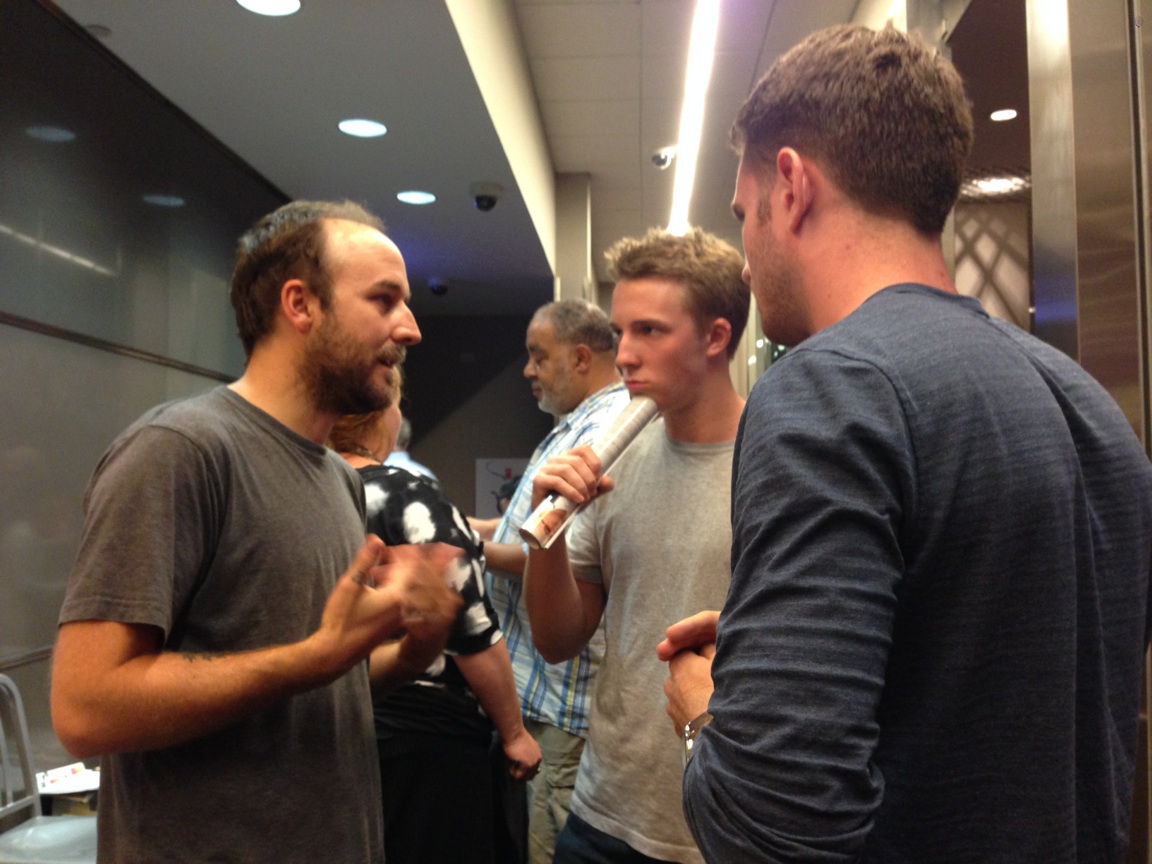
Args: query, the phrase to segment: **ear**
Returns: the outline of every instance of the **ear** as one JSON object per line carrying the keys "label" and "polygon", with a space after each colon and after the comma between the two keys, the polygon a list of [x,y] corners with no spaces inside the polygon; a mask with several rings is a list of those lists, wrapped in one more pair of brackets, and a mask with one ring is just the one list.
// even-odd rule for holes
{"label": "ear", "polygon": [[814,189],[808,164],[793,148],[787,147],[781,149],[777,155],[777,181],[783,185],[784,199],[784,213],[788,229],[794,233],[798,231],[811,208],[814,197]]}
{"label": "ear", "polygon": [[706,340],[706,357],[724,356],[727,360],[727,351],[732,335],[732,325],[726,318],[716,318],[709,324],[705,334]]}
{"label": "ear", "polygon": [[280,300],[281,309],[292,328],[302,335],[307,334],[318,321],[317,313],[320,307],[319,300],[301,279],[290,279],[284,283],[281,289]]}
{"label": "ear", "polygon": [[585,373],[590,369],[592,360],[592,351],[586,344],[578,344],[572,348],[571,355],[574,367],[578,372]]}

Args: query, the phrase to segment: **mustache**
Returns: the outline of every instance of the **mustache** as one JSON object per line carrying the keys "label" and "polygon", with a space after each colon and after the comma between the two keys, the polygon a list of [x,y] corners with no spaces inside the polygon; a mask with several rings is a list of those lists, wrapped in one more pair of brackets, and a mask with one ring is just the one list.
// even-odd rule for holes
{"label": "mustache", "polygon": [[378,357],[378,361],[392,365],[398,365],[403,364],[406,358],[406,348],[403,346],[389,346],[382,351]]}

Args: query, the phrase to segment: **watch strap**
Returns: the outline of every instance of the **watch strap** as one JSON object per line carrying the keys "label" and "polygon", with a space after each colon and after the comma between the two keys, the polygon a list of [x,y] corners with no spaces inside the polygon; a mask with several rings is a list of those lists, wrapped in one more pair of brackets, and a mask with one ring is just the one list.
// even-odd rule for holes
{"label": "watch strap", "polygon": [[687,723],[683,730],[682,736],[684,764],[687,765],[694,753],[696,739],[701,729],[713,719],[713,715],[705,711]]}

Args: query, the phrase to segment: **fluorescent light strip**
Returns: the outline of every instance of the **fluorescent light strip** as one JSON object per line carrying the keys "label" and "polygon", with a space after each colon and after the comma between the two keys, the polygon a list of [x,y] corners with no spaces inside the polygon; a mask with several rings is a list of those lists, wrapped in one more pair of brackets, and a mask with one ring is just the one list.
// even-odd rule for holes
{"label": "fluorescent light strip", "polygon": [[671,233],[682,234],[689,230],[688,214],[693,191],[707,91],[711,76],[719,17],[720,0],[697,0],[692,29],[678,141],[672,207],[668,228]]}
{"label": "fluorescent light strip", "polygon": [[907,4],[906,0],[892,0],[887,16],[887,20],[897,31],[906,32],[908,28],[907,21]]}

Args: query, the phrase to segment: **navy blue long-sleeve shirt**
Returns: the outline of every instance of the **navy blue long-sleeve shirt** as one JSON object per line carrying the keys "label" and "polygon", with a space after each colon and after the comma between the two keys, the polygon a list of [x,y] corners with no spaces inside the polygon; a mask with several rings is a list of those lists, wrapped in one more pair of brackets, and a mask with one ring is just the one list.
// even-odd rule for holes
{"label": "navy blue long-sleeve shirt", "polygon": [[1051,347],[986,315],[975,301],[912,284],[882,290],[847,318],[787,353],[754,388],[742,422],[733,475],[733,580],[720,623],[711,724],[703,730],[685,777],[685,809],[704,856],[714,862],[1107,862],[1123,860],[1129,826],[1141,673],[1148,632],[1148,586],[1152,557],[1152,467],[1118,406],[1080,367]]}

